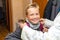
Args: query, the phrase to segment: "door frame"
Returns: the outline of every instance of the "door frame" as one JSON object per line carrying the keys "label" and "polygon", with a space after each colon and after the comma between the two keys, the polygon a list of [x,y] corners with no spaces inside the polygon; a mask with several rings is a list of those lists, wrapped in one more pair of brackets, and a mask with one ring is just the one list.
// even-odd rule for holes
{"label": "door frame", "polygon": [[12,32],[13,32],[13,24],[12,13],[12,7],[11,0],[6,0],[6,14],[7,18],[5,19],[7,19],[7,23],[9,31]]}

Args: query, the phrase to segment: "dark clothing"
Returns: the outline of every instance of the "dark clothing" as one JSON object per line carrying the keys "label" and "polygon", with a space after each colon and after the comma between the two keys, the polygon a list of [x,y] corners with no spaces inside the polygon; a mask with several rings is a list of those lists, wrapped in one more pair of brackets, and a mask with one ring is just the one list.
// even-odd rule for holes
{"label": "dark clothing", "polygon": [[60,4],[60,0],[54,0],[53,3],[52,11],[51,16],[51,20],[53,21],[58,13],[59,12]]}
{"label": "dark clothing", "polygon": [[18,26],[16,30],[16,31],[12,33],[7,35],[5,39],[6,40],[21,40],[21,31],[22,31]]}
{"label": "dark clothing", "polygon": [[[20,29],[19,27],[17,27],[16,31],[10,34],[8,36],[6,36],[5,40],[23,40],[21,39],[21,32],[22,32],[22,29]],[[43,25],[42,24],[40,24],[40,27],[37,29],[36,30],[40,31],[41,30],[42,31],[43,30]],[[29,26],[28,22],[27,24]],[[18,25],[17,25],[18,26]]]}
{"label": "dark clothing", "polygon": [[50,18],[51,16],[52,8],[53,4],[52,0],[49,0],[45,8],[43,18],[52,19]]}
{"label": "dark clothing", "polygon": [[49,19],[53,21],[58,13],[60,5],[60,0],[49,0],[44,11],[44,15],[43,18],[45,18]]}

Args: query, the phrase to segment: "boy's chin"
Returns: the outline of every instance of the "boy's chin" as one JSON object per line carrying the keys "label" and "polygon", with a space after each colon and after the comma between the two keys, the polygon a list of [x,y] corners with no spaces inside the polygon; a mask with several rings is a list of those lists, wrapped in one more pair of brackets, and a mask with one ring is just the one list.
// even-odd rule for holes
{"label": "boy's chin", "polygon": [[33,22],[35,23],[31,23],[34,24],[38,24],[38,22]]}

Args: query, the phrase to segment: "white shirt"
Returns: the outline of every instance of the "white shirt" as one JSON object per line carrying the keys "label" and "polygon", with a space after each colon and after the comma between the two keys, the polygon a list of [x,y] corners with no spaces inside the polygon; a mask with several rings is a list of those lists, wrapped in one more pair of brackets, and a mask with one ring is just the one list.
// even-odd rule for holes
{"label": "white shirt", "polygon": [[49,28],[48,32],[42,33],[44,32],[34,30],[28,27],[27,26],[27,25],[23,28],[21,36],[22,40],[60,40],[60,11],[53,22],[54,26],[53,24],[51,28],[50,26],[50,30]]}

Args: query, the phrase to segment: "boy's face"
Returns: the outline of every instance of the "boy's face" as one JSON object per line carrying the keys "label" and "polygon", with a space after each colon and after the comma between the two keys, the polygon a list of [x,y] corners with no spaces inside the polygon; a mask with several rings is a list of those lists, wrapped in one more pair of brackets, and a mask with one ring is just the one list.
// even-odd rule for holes
{"label": "boy's face", "polygon": [[26,11],[28,12],[27,17],[30,22],[34,24],[35,24],[39,23],[40,19],[39,9],[37,8],[32,7],[34,8],[30,8]]}

